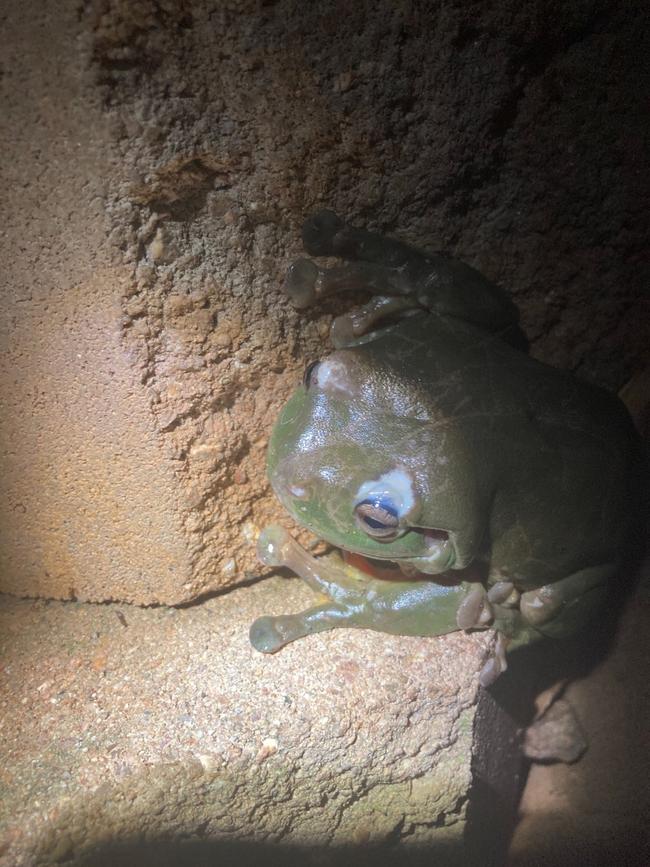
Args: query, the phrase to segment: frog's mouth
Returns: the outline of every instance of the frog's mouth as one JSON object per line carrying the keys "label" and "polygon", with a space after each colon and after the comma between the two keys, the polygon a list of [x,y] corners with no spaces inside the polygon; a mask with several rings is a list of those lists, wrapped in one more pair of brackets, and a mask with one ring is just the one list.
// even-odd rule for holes
{"label": "frog's mouth", "polygon": [[[458,582],[458,570],[453,570],[433,575],[420,570],[413,564],[413,558],[422,562],[422,557],[412,558],[397,558],[392,560],[376,558],[359,553],[341,549],[341,553],[344,561],[368,576],[385,580],[434,580],[438,583],[449,584],[454,584]],[[429,547],[433,547],[449,539],[449,534],[443,530],[411,528],[411,531],[420,533]]]}
{"label": "frog's mouth", "polygon": [[357,553],[340,550],[344,562],[370,577],[382,580],[397,581],[429,581],[446,586],[454,586],[467,581],[483,581],[482,572],[479,565],[473,564],[463,569],[457,569],[434,575],[422,572],[410,566],[407,560],[397,561],[381,560],[367,557]]}
{"label": "frog's mouth", "polygon": [[[476,577],[482,570],[479,564],[472,564],[462,569],[451,569],[435,574],[424,572],[417,568],[415,562],[422,562],[423,557],[403,557],[392,560],[385,560],[341,549],[341,554],[344,561],[365,574],[373,578],[379,578],[386,581],[433,581],[437,584],[453,585],[464,581],[481,580]],[[410,531],[421,533],[429,547],[433,547],[449,539],[449,533],[445,530],[421,529],[412,527]]]}

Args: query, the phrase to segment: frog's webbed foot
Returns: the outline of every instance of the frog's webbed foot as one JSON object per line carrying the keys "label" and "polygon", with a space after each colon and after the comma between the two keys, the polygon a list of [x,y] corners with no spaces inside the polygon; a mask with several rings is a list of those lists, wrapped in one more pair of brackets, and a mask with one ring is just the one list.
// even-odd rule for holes
{"label": "frog's webbed foot", "polygon": [[331,338],[336,349],[360,343],[360,338],[373,339],[372,328],[386,320],[400,318],[422,309],[415,297],[410,294],[411,288],[401,271],[366,262],[358,262],[326,269],[307,259],[299,259],[290,266],[285,283],[285,288],[295,307],[301,309],[312,306],[325,297],[344,292],[363,290],[372,292],[375,296],[371,301],[359,308],[336,318],[331,328]]}
{"label": "frog's webbed foot", "polygon": [[[369,262],[354,262],[329,268],[322,267],[310,259],[301,258],[290,264],[285,281],[285,289],[296,308],[303,309],[314,305],[324,298],[332,295],[363,290],[378,295],[401,296],[407,297],[412,294],[411,286],[400,269],[392,269]],[[411,299],[410,306],[417,306],[417,301]]]}
{"label": "frog's webbed foot", "polygon": [[302,234],[304,247],[309,254],[315,256],[337,256],[345,259],[358,260],[383,266],[389,269],[403,269],[411,281],[428,270],[428,255],[404,243],[364,229],[358,229],[347,224],[332,211],[322,210],[307,219],[303,225]]}

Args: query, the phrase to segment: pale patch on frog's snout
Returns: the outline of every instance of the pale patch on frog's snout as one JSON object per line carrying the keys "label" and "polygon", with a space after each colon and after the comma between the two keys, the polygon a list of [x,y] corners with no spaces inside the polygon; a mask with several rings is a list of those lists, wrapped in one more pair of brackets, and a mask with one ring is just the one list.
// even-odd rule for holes
{"label": "pale patch on frog's snout", "polygon": [[295,498],[301,500],[305,500],[309,499],[311,495],[311,491],[308,487],[295,484],[291,484],[287,485],[288,492]]}
{"label": "pale patch on frog's snout", "polygon": [[376,479],[367,481],[361,484],[355,495],[355,502],[360,503],[367,500],[381,501],[387,499],[394,505],[398,518],[402,520],[413,512],[417,502],[412,476],[404,468],[394,468]]}
{"label": "pale patch on frog's snout", "polygon": [[322,390],[342,393],[348,396],[353,397],[358,394],[358,387],[351,376],[347,365],[339,358],[332,356],[317,364],[319,365],[313,370],[311,377],[311,382]]}

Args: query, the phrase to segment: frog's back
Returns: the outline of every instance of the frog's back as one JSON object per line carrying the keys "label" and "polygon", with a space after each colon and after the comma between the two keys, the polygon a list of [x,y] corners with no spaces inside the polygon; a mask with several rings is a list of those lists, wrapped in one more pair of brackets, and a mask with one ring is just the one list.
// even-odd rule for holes
{"label": "frog's back", "polygon": [[624,545],[634,516],[635,480],[639,465],[638,436],[622,402],[614,395],[525,355],[499,339],[463,322],[434,316],[408,318],[377,340],[360,348],[373,356],[371,364],[391,371],[395,381],[405,382],[417,397],[412,404],[426,407],[426,414],[439,426],[441,418],[448,432],[464,441],[477,474],[485,474],[488,467],[499,469],[491,474],[499,480],[493,498],[491,529],[495,557],[499,548],[498,539],[511,539],[525,526],[526,545],[504,541],[504,551],[526,550],[525,572],[536,582],[544,578],[550,540],[565,537],[569,526],[571,541],[549,566],[561,573],[581,567],[585,558],[608,559]]}
{"label": "frog's back", "polygon": [[492,419],[519,417],[532,421],[547,432],[565,430],[567,437],[586,436],[601,440],[606,449],[613,440],[629,443],[637,440],[633,424],[625,407],[617,397],[604,389],[580,380],[573,375],[534,359],[493,335],[462,321],[429,314],[405,319],[376,340],[361,348],[373,355],[373,365],[385,364],[405,381],[418,384],[421,399],[437,412],[443,412],[451,418],[468,418],[481,414]]}

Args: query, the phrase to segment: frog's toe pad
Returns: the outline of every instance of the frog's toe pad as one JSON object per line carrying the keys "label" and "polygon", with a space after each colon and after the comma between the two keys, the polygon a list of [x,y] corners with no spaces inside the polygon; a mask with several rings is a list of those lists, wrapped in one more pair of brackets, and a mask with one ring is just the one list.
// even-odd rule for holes
{"label": "frog's toe pad", "polygon": [[306,220],[302,229],[302,237],[305,249],[312,255],[329,255],[332,250],[332,238],[344,225],[343,221],[333,212],[329,210],[321,210]]}
{"label": "frog's toe pad", "polygon": [[559,593],[552,587],[547,585],[535,590],[522,594],[520,602],[520,612],[527,622],[534,626],[539,626],[554,618],[563,607],[564,601]]}
{"label": "frog's toe pad", "polygon": [[508,666],[506,656],[506,652],[508,640],[500,631],[497,635],[493,653],[484,665],[479,675],[479,682],[482,687],[486,688],[492,685],[502,673],[506,671]]}
{"label": "frog's toe pad", "polygon": [[277,618],[268,616],[264,616],[255,620],[251,626],[249,632],[249,638],[253,647],[260,652],[265,653],[273,653],[283,647],[287,640],[277,628]]}
{"label": "frog's toe pad", "polygon": [[494,656],[488,659],[481,670],[479,677],[479,682],[482,687],[486,688],[492,685],[507,667],[498,657]]}
{"label": "frog's toe pad", "polygon": [[299,309],[307,308],[315,303],[317,299],[316,283],[319,273],[319,269],[311,260],[302,258],[295,261],[289,268],[285,281],[285,289],[295,307]]}
{"label": "frog's toe pad", "polygon": [[485,591],[482,587],[477,587],[469,592],[465,597],[459,606],[456,617],[457,624],[460,629],[485,628],[490,625],[493,619],[493,611]]}

